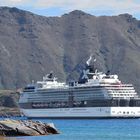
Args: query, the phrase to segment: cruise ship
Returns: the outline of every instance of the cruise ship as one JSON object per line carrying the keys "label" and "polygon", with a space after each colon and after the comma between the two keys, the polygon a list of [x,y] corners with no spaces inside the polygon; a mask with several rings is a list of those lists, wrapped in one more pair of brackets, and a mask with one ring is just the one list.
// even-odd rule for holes
{"label": "cruise ship", "polygon": [[[109,71],[106,73],[99,72],[95,67],[95,59],[93,60],[91,56],[85,64],[85,68],[82,73],[78,81],[74,81],[69,83],[69,84],[58,82],[57,78],[51,73],[43,77],[43,80],[26,86],[23,90],[20,95],[19,104],[21,112],[28,118],[140,118],[140,99],[132,84],[124,84],[118,79],[118,75],[111,75]],[[91,61],[94,61],[92,63],[91,65]]]}

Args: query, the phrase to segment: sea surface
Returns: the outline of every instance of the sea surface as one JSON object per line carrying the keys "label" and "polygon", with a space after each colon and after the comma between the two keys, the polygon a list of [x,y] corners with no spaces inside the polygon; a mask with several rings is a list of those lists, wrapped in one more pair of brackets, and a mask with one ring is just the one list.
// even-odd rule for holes
{"label": "sea surface", "polygon": [[87,120],[89,119],[84,120],[78,119],[74,120],[74,119],[67,120],[63,120],[55,119],[57,120],[43,119],[39,119],[40,121],[48,123],[54,123],[56,127],[57,128],[58,128],[61,133],[56,135],[43,136],[15,137],[4,138],[0,137],[0,140],[140,140],[140,119],[93,119]]}

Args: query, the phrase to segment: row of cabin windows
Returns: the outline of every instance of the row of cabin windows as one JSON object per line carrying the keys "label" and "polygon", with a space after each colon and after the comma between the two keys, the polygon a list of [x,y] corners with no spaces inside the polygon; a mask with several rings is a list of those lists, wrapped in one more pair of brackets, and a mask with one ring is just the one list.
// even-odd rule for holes
{"label": "row of cabin windows", "polygon": [[[93,89],[89,88],[89,89],[84,88],[86,89],[82,88],[84,89],[80,88],[78,89],[70,89],[70,90],[75,92],[76,91],[99,91],[103,89],[101,88],[91,88]],[[51,92],[53,93],[55,91],[60,92],[69,92],[69,88],[68,90],[66,89],[67,90],[62,89],[58,88],[60,89],[55,90],[57,89],[49,89],[49,92]],[[47,90],[39,90],[38,92],[42,93],[47,92],[48,92]],[[56,93],[57,92],[55,92],[55,93]]]}
{"label": "row of cabin windows", "polygon": [[[50,100],[57,101],[66,101],[70,99],[68,98],[62,98],[58,97],[54,97],[52,98],[28,98],[28,101],[52,101]],[[74,100],[93,100],[93,98],[100,99],[102,98],[103,100],[104,98],[103,94],[102,96],[90,96],[82,97],[84,96],[78,97],[73,97]]]}
{"label": "row of cabin windows", "polygon": [[[86,98],[87,97],[99,97],[97,96],[101,97],[105,95],[103,94],[97,94],[93,93],[95,94],[89,94],[79,95],[81,94],[73,95],[57,95],[53,96],[49,95],[43,96],[43,98],[53,98],[51,99],[56,98],[68,98],[72,96],[75,98],[78,97]],[[42,96],[34,96],[32,97],[27,98],[30,99],[42,98]]]}
{"label": "row of cabin windows", "polygon": [[85,92],[79,92],[81,91],[77,92],[79,91],[73,92],[69,93],[71,92],[61,93],[51,92],[53,93],[49,92],[51,93],[39,93],[35,94],[35,93],[29,95],[34,96],[49,96],[47,95],[53,96],[57,96],[64,95],[62,96],[72,94],[74,95],[79,94],[77,95],[82,94],[80,95],[85,94],[96,94],[94,93],[99,94],[103,93],[103,91],[99,90],[101,91],[85,91],[87,92],[83,91]]}
{"label": "row of cabin windows", "polygon": [[49,100],[54,99],[52,100],[57,99],[69,99],[64,97],[63,98],[57,97],[51,97],[49,98],[27,98],[30,100],[39,100],[37,99],[44,100]]}
{"label": "row of cabin windows", "polygon": [[[121,111],[117,112],[117,114],[135,114],[135,112],[133,111],[129,112],[131,111]],[[112,111],[112,113],[116,113],[115,111]],[[136,112],[140,114],[140,111]]]}
{"label": "row of cabin windows", "polygon": [[[35,93],[31,95],[38,97],[45,97],[48,96],[46,97],[50,96],[54,96],[52,95],[57,96],[57,95],[60,96],[67,96],[71,93],[68,92],[64,93],[55,93],[51,92],[53,93],[48,93],[44,94],[44,93],[35,94]],[[115,91],[108,91],[108,93],[135,93],[135,90],[127,91],[123,90],[125,91],[121,90],[123,91],[119,91],[113,90]],[[76,96],[77,95],[84,95],[82,96],[86,95],[87,96],[87,92],[72,92],[72,94]],[[92,91],[88,93],[89,94],[100,94],[104,91],[98,91],[94,92],[96,91]]]}
{"label": "row of cabin windows", "polygon": [[115,89],[120,90],[124,90],[129,89],[131,89],[129,90],[134,89],[134,87],[105,87],[106,89],[117,90]]}
{"label": "row of cabin windows", "polygon": [[[41,100],[37,99],[32,99],[34,100],[31,99],[27,101],[32,102],[43,102],[50,101],[50,98],[49,100],[45,99],[42,100],[41,98]],[[63,99],[54,99],[51,101],[67,101],[69,100]]]}
{"label": "row of cabin windows", "polygon": [[[37,99],[32,99],[34,98],[30,99],[27,100],[31,101],[49,101],[53,100],[58,101],[63,100],[61,101],[65,100],[64,101],[68,100],[68,98],[52,98],[40,99],[41,100]],[[93,100],[93,98],[94,98],[96,97],[76,97],[75,96],[74,100]],[[96,98],[96,99],[99,98],[97,99],[105,98],[103,96],[99,96],[97,97]]]}
{"label": "row of cabin windows", "polygon": [[123,90],[125,91],[107,91],[110,93],[135,93],[135,90],[127,91]]}
{"label": "row of cabin windows", "polygon": [[[51,93],[45,94],[35,94],[32,96],[30,96],[35,98],[39,97],[37,98],[45,97],[43,98],[47,97],[45,98],[52,97],[67,97],[73,95],[76,96],[94,96],[92,95],[97,96],[95,95],[99,96],[103,94],[103,92],[99,91],[101,92],[94,92],[96,93],[92,92],[86,93],[88,92],[78,93],[79,92],[73,93],[74,92],[70,93],[64,93],[58,94],[60,93],[55,93],[55,95]],[[70,94],[71,94],[72,95],[70,95]]]}
{"label": "row of cabin windows", "polygon": [[43,94],[39,95],[40,94],[36,95],[38,94],[30,96],[29,95],[30,98],[34,97],[35,98],[41,98],[54,97],[58,97],[56,96],[61,97],[66,97],[70,95],[66,94],[58,94],[54,95],[50,94],[46,94],[42,95]]}
{"label": "row of cabin windows", "polygon": [[126,96],[130,97],[131,95],[131,97],[135,95],[133,94],[111,94],[114,96],[118,96],[116,97],[121,96]]}

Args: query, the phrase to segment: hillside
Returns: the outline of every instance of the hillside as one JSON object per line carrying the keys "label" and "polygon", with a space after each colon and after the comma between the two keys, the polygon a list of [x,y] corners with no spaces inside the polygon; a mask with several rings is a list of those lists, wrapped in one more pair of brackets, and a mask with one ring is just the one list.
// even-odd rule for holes
{"label": "hillside", "polygon": [[123,82],[129,83],[133,83],[138,91],[140,90],[140,21],[128,14],[124,14],[116,16],[104,16],[96,17],[78,10],[65,14],[60,17],[45,17],[41,16],[25,11],[15,8],[1,7],[0,10],[0,88],[5,89],[21,88],[26,84],[31,82],[33,80],[41,80],[42,76],[49,72],[53,70],[54,72],[60,80],[77,79],[79,76],[80,68],[84,67],[84,62],[87,60],[89,55],[92,54],[96,56],[98,69],[104,71],[110,70],[112,74],[118,74]]}
{"label": "hillside", "polygon": [[15,91],[7,90],[0,90],[0,117],[3,116],[7,117],[10,116],[20,116],[20,112],[18,107],[19,93]]}

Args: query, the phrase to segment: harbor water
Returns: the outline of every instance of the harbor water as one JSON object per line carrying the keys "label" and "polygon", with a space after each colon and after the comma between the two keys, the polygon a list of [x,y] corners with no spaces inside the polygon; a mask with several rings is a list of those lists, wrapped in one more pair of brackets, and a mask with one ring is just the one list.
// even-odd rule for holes
{"label": "harbor water", "polygon": [[1,136],[0,140],[139,140],[140,138],[140,119],[98,119],[82,120],[78,119],[74,120],[75,119],[66,120],[60,119],[62,120],[57,119],[53,120],[49,119],[40,119],[38,120],[43,122],[50,123],[54,123],[56,127],[57,128],[58,128],[61,133],[57,135],[44,136],[18,137],[2,138]]}

